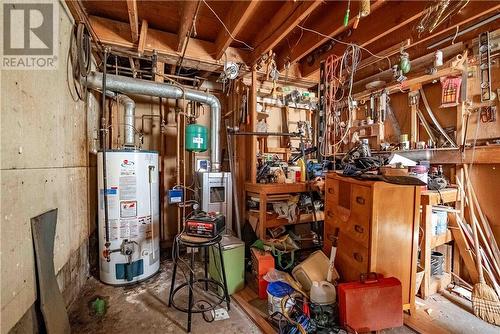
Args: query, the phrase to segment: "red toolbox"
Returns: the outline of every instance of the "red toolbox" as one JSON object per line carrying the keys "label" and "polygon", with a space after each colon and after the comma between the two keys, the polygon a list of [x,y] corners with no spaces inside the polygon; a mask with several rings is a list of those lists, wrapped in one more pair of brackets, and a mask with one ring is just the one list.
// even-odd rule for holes
{"label": "red toolbox", "polygon": [[379,274],[372,273],[362,275],[359,282],[342,283],[338,285],[339,316],[341,325],[352,328],[357,332],[365,332],[376,331],[384,329],[403,326],[402,289],[401,283],[398,279],[393,277],[385,278]]}

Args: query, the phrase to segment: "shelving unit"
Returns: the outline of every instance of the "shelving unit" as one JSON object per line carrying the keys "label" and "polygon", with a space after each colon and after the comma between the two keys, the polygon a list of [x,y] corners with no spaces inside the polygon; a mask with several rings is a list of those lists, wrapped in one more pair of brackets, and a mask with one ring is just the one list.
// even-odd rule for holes
{"label": "shelving unit", "polygon": [[451,270],[451,263],[452,259],[449,258],[449,252],[445,256],[446,264],[444,265],[445,271],[442,277],[438,278],[431,276],[431,256],[432,250],[438,247],[452,242],[454,238],[449,228],[445,234],[432,236],[432,206],[440,204],[452,203],[459,200],[457,188],[447,188],[439,191],[431,190],[422,191],[421,196],[422,214],[421,225],[423,236],[421,244],[421,249],[420,264],[424,269],[424,274],[420,289],[421,297],[424,299],[445,287],[451,280],[451,274],[447,273]]}
{"label": "shelving unit", "polygon": [[[293,223],[288,222],[288,220],[283,218],[278,218],[277,214],[269,214],[267,211],[268,196],[273,195],[297,193],[303,193],[308,192],[307,184],[303,182],[299,183],[289,184],[265,184],[245,183],[245,191],[246,197],[250,196],[259,198],[259,208],[258,212],[246,210],[245,217],[249,217],[252,216],[258,220],[256,231],[259,238],[265,238],[267,228],[304,223],[310,223],[315,221],[313,213],[307,213],[299,215],[297,222]],[[324,212],[319,210],[316,214],[316,221],[324,220]]]}

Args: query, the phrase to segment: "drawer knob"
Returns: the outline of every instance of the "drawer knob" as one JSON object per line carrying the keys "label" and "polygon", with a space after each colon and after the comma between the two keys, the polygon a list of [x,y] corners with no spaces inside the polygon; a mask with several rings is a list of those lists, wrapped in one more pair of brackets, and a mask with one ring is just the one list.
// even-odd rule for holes
{"label": "drawer knob", "polygon": [[333,194],[334,194],[334,189],[332,188],[328,188],[328,193]]}
{"label": "drawer knob", "polygon": [[360,254],[356,252],[352,254],[354,255],[353,256],[355,260],[359,262],[363,262],[363,256]]}
{"label": "drawer knob", "polygon": [[364,205],[365,203],[365,199],[363,197],[359,196],[356,197],[356,202],[359,204]]}
{"label": "drawer knob", "polygon": [[355,231],[359,233],[363,233],[364,232],[364,228],[361,226],[356,224],[354,228],[355,228]]}

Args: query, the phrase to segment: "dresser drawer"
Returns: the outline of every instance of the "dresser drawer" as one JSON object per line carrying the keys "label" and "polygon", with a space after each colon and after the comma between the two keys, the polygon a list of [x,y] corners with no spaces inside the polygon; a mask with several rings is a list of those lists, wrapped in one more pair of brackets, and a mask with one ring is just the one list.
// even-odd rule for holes
{"label": "dresser drawer", "polygon": [[369,248],[370,232],[370,222],[366,219],[359,219],[356,217],[351,216],[344,230],[347,235],[351,238],[365,247]]}
{"label": "dresser drawer", "polygon": [[369,255],[368,248],[352,239],[345,233],[342,230],[339,235],[338,245],[336,259],[336,268],[342,273],[346,280],[350,280],[359,278],[359,274],[367,272],[369,268]]}
{"label": "dresser drawer", "polygon": [[368,187],[357,185],[352,185],[350,218],[354,218],[357,222],[369,221],[371,216],[372,198],[372,191],[370,187]]}

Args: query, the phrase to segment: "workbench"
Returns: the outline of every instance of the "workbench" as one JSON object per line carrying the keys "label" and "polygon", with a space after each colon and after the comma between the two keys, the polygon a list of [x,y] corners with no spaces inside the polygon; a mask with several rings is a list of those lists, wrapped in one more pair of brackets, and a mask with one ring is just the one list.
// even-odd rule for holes
{"label": "workbench", "polygon": [[[255,230],[259,238],[265,239],[266,233],[266,229],[280,226],[314,222],[314,214],[310,213],[300,214],[300,215],[295,223],[288,222],[288,220],[284,218],[278,218],[277,214],[269,214],[266,210],[269,196],[276,195],[285,195],[297,193],[304,193],[309,191],[305,182],[297,182],[299,183],[281,184],[270,184],[248,183],[245,184],[245,193],[246,197],[251,196],[259,199],[259,213],[246,210],[245,216],[248,220],[251,217],[259,219]],[[324,211],[316,211],[316,221],[320,221],[324,220]]]}
{"label": "workbench", "polygon": [[[432,236],[432,207],[436,205],[456,202],[458,200],[458,192],[457,188],[446,188],[440,191],[432,190],[426,190],[421,192],[422,217],[421,222],[422,234],[420,263],[424,270],[423,278],[420,289],[421,297],[424,299],[446,286],[451,280],[450,274],[445,272],[441,280],[439,281],[431,276],[431,254],[433,249],[446,244],[454,240],[453,235],[448,227],[445,234]],[[445,254],[447,265],[444,266],[446,271],[451,271],[451,267],[449,254]]]}

